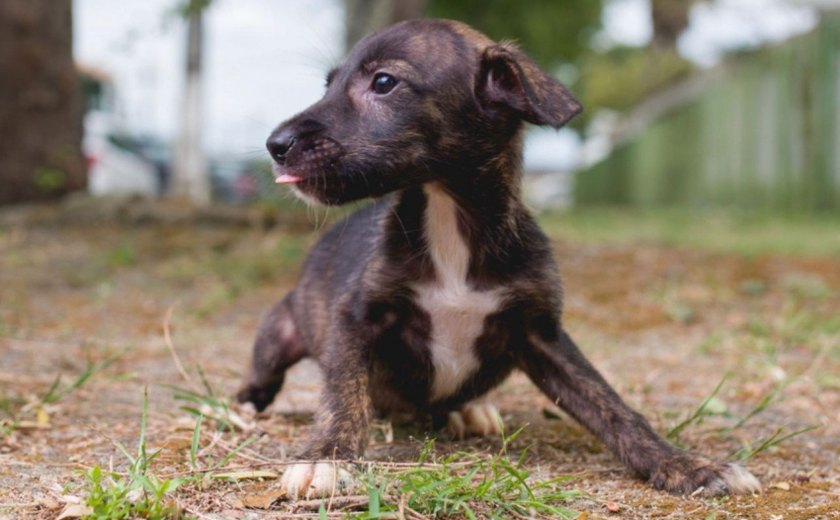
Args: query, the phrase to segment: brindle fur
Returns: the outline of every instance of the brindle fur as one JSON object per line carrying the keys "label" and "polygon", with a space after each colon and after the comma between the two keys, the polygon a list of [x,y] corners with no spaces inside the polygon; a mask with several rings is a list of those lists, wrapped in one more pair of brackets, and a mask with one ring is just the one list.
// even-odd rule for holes
{"label": "brindle fur", "polygon": [[[251,374],[237,398],[264,410],[280,389],[286,369],[305,356],[315,357],[326,375],[323,400],[314,430],[300,458],[355,460],[364,454],[371,409],[442,415],[486,393],[517,368],[523,370],[546,395],[603,441],[625,465],[656,488],[688,494],[702,487],[709,495],[755,490],[757,483],[745,470],[678,450],[662,439],[642,416],[628,407],[581,353],[561,326],[561,283],[549,242],[520,200],[522,121],[560,128],[582,108],[565,88],[511,44],[495,43],[465,25],[452,21],[418,20],[398,24],[366,38],[352,50],[344,65],[330,73],[325,98],[276,129],[267,143],[278,163],[276,171],[301,177],[295,188],[309,198],[331,205],[369,197],[376,201],[331,229],[312,250],[298,286],[266,315],[255,342]],[[422,185],[435,182],[456,202],[458,231],[471,252],[466,282],[475,290],[504,289],[499,309],[484,320],[483,330],[472,347],[481,364],[452,395],[430,403],[429,391],[434,369],[428,345],[433,324],[428,313],[417,305],[414,286],[435,281],[436,273],[427,248],[423,217],[428,199]],[[388,95],[376,96],[370,92],[374,74],[384,70],[401,82]]]}

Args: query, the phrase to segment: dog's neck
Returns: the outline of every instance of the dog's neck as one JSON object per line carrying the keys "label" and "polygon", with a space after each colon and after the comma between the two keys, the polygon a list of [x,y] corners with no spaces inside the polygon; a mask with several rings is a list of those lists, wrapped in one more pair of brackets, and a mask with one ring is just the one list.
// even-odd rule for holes
{"label": "dog's neck", "polygon": [[[462,282],[470,278],[480,285],[483,276],[488,268],[495,272],[503,270],[505,261],[516,248],[523,216],[526,212],[520,196],[521,174],[519,168],[518,153],[485,164],[481,169],[450,175],[403,192],[399,198],[401,202],[395,215],[398,224],[390,228],[402,236],[406,225],[421,232],[413,244],[413,251],[425,250],[438,280],[442,282]],[[424,201],[417,206],[406,202],[412,200]],[[423,211],[410,210],[415,207]]]}
{"label": "dog's neck", "polygon": [[425,241],[437,276],[444,285],[456,285],[465,281],[469,270],[470,250],[461,230],[459,229],[458,214],[459,209],[455,201],[442,185],[438,183],[430,183],[423,186],[423,190],[426,197],[426,206],[423,220]]}

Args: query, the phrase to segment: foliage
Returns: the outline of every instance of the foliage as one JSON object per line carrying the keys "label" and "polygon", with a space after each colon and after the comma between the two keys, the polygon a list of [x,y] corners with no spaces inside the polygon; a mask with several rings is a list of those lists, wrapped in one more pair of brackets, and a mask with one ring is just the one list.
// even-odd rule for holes
{"label": "foliage", "polygon": [[429,15],[462,20],[474,26],[495,40],[514,39],[539,63],[550,70],[563,63],[577,65],[579,69],[575,77],[561,78],[570,83],[576,79],[573,90],[582,96],[585,113],[574,123],[578,127],[600,108],[626,110],[645,100],[653,93],[686,76],[693,69],[689,62],[681,58],[673,46],[653,46],[642,48],[621,47],[604,52],[597,52],[592,49],[591,40],[600,27],[602,1],[576,0],[561,2],[533,0],[524,3],[511,0],[470,0],[455,2],[432,0],[429,9]]}
{"label": "foliage", "polygon": [[561,488],[568,478],[564,477],[541,480],[535,479],[524,466],[525,450],[515,459],[511,459],[507,449],[522,430],[502,439],[502,450],[490,456],[463,452],[435,459],[434,440],[426,441],[416,466],[390,471],[386,468],[366,475],[368,500],[368,511],[359,518],[380,518],[382,513],[396,511],[396,502],[402,503],[414,512],[434,518],[461,515],[466,518],[576,518],[578,513],[561,506],[581,494]]}
{"label": "foliage", "polygon": [[123,475],[112,472],[103,472],[100,466],[95,466],[86,473],[87,485],[87,498],[85,502],[91,511],[85,519],[111,519],[118,520],[132,518],[161,519],[181,518],[177,507],[167,499],[167,495],[172,494],[183,481],[179,479],[161,479],[148,472],[150,464],[160,452],[147,453],[146,435],[148,404],[148,395],[146,391],[144,397],[137,454],[133,455],[121,444],[117,442],[117,446],[129,461],[128,475]]}
{"label": "foliage", "polygon": [[90,379],[95,375],[101,372],[111,365],[122,354],[118,354],[108,358],[101,362],[95,363],[89,360],[83,372],[78,376],[68,385],[61,386],[61,374],[57,375],[49,389],[40,399],[40,404],[54,404],[81,387]]}
{"label": "foliage", "polygon": [[176,8],[177,12],[186,18],[191,15],[206,10],[215,0],[183,0],[180,5]]}
{"label": "foliage", "polygon": [[691,210],[682,208],[660,209],[639,209],[594,207],[567,212],[555,211],[546,212],[539,217],[540,223],[551,237],[587,243],[630,244],[644,243],[749,256],[768,254],[803,255],[840,255],[839,216],[826,214],[816,217],[794,216],[756,211]]}
{"label": "foliage", "polygon": [[777,446],[783,442],[805,433],[819,428],[819,425],[809,425],[785,434],[785,428],[780,426],[768,437],[758,439],[754,446],[747,443],[731,455],[732,458],[736,458],[742,462],[749,460],[759,454]]}
{"label": "foliage", "polygon": [[107,368],[123,354],[118,353],[100,362],[88,361],[84,370],[72,381],[68,384],[62,385],[62,373],[57,374],[49,388],[35,399],[28,402],[21,398],[11,397],[0,393],[0,438],[12,435],[21,424],[32,426],[32,421],[21,421],[19,416],[28,413],[35,416],[34,424],[38,427],[47,427],[50,422],[50,415],[46,409],[47,405],[55,405],[87,383],[92,378]]}
{"label": "foliage", "polygon": [[666,47],[631,48],[627,47],[618,47],[607,52],[587,54],[582,61],[579,89],[583,96],[583,106],[625,110],[630,109],[664,87],[686,77],[692,70],[691,64],[681,57],[675,49]]}
{"label": "foliage", "polygon": [[[85,519],[117,520],[133,518],[160,519],[181,518],[177,508],[166,500],[166,495],[173,493],[178,486],[178,481],[166,479],[161,480],[151,476],[132,475],[128,479],[116,473],[103,472],[100,466],[95,466],[86,473],[88,497],[85,504],[92,509]],[[132,493],[142,489],[143,497],[137,500],[132,500]]]}
{"label": "foliage", "polygon": [[560,2],[553,0],[531,0],[527,1],[505,0],[462,0],[455,2],[444,0],[431,0],[428,10],[430,16],[461,20],[475,27],[495,40],[512,39],[518,42],[528,54],[545,67],[551,67],[563,62],[573,62],[589,49],[589,41],[600,26],[602,5],[600,1],[586,0],[567,0]]}
{"label": "foliage", "polygon": [[[574,199],[577,204],[607,204],[639,206],[726,207],[795,212],[835,212],[840,206],[840,188],[835,169],[840,154],[837,142],[840,121],[836,109],[840,80],[840,16],[826,15],[814,32],[736,60],[650,105],[611,137],[615,146],[607,158],[575,174]],[[622,80],[618,70],[605,65],[599,74],[584,73],[590,84],[585,90],[596,105],[612,98],[620,108],[638,94],[624,96],[620,90],[636,90],[638,83]]]}

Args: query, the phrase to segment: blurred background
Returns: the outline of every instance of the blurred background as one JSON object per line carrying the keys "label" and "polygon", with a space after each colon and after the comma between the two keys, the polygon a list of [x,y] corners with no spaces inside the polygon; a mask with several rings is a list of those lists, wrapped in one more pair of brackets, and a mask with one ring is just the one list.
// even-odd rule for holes
{"label": "blurred background", "polygon": [[468,22],[496,39],[512,39],[578,93],[587,112],[564,130],[529,129],[525,159],[527,193],[535,208],[607,206],[753,209],[802,213],[837,211],[840,200],[840,0],[488,0],[154,0],[126,2],[103,0],[8,0],[0,9],[0,204],[59,199],[70,192],[86,190],[95,195],[177,196],[202,206],[214,201],[237,204],[272,201],[282,194],[273,184],[262,144],[273,127],[322,96],[325,74],[362,35],[401,19],[424,16],[454,18]]}
{"label": "blurred background", "polygon": [[[202,480],[164,493],[191,517],[254,518],[247,497],[289,513],[298,509],[260,498],[272,481],[209,481],[194,471],[283,459],[318,404],[319,372],[313,362],[303,362],[290,371],[281,395],[256,429],[226,430],[229,399],[243,379],[260,315],[296,284],[303,260],[327,224],[347,210],[309,208],[273,182],[264,141],[274,127],[322,96],[326,73],[359,37],[393,21],[416,16],[450,17],[472,24],[495,39],[514,39],[541,65],[569,85],[586,107],[585,113],[562,130],[527,128],[524,189],[564,274],[564,325],[617,390],[678,445],[696,447],[719,460],[741,459],[767,486],[761,495],[738,500],[683,499],[656,492],[630,479],[604,449],[558,412],[520,373],[512,376],[494,397],[512,431],[528,428],[515,444],[533,477],[569,475],[555,482],[583,491],[574,502],[557,502],[595,517],[672,517],[680,511],[703,518],[787,518],[799,510],[802,518],[836,518],[840,485],[840,146],[840,0],[0,0],[0,518],[65,518],[63,496],[103,496],[88,468],[133,472],[111,438],[129,447],[146,438],[162,447],[148,475],[198,475]],[[416,436],[382,421],[375,428],[376,459],[418,461]],[[435,518],[445,509],[413,503],[424,494],[411,491],[392,500]],[[505,509],[473,497],[470,507],[488,517]],[[144,480],[120,477],[124,496],[134,496]],[[441,441],[434,445],[444,453],[463,450],[463,444]],[[507,452],[506,444],[475,444],[485,453]]]}

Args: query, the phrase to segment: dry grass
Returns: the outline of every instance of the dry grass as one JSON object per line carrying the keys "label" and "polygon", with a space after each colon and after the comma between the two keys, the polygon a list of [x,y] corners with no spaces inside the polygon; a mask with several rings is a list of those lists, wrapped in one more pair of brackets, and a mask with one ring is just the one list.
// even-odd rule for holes
{"label": "dry grass", "polygon": [[[0,509],[0,518],[52,518],[94,489],[86,475],[99,466],[101,480],[132,484],[132,465],[117,444],[136,457],[145,387],[150,389],[144,440],[147,455],[157,453],[143,470],[153,484],[178,478],[178,487],[160,502],[192,517],[319,518],[320,504],[289,503],[273,488],[293,441],[306,434],[319,389],[317,369],[309,362],[295,367],[280,398],[265,417],[236,416],[243,424],[225,423],[225,398],[234,391],[248,359],[252,335],[262,312],[294,282],[299,263],[315,236],[299,228],[192,224],[188,221],[137,224],[75,222],[56,208],[0,214]],[[608,379],[664,433],[685,422],[677,441],[720,458],[741,457],[766,487],[760,496],[712,500],[664,495],[631,478],[593,437],[559,413],[518,373],[493,394],[511,430],[525,429],[505,447],[514,462],[523,452],[522,469],[533,483],[564,477],[553,500],[590,518],[839,518],[840,509],[840,258],[815,246],[807,257],[767,252],[756,245],[747,255],[693,239],[693,245],[665,246],[647,236],[643,242],[582,239],[580,220],[568,229],[556,218],[551,226],[566,284],[566,325]],[[408,519],[415,514],[399,484],[421,454],[427,434],[422,426],[380,422],[371,431],[372,486],[352,499],[334,499],[322,514],[332,518],[342,508],[369,512],[374,496],[385,518],[391,506]],[[500,464],[501,440],[439,441],[435,456],[454,465],[450,478],[464,478],[463,468],[477,465],[463,451]],[[480,516],[493,513],[486,500],[467,502]],[[193,383],[187,383],[172,358],[173,346]],[[773,445],[779,437],[811,425],[817,428]],[[165,339],[163,323],[171,307],[170,342]],[[398,485],[379,489],[388,474]],[[206,415],[198,428],[195,413]],[[712,396],[725,373],[730,375]]]}

